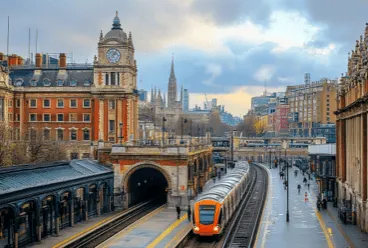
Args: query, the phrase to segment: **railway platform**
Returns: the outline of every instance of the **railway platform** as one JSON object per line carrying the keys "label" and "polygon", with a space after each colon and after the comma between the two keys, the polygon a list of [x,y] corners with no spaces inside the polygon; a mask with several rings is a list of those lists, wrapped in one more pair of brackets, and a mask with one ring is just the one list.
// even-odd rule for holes
{"label": "railway platform", "polygon": [[[360,232],[356,226],[344,226],[338,219],[334,208],[330,204],[326,210],[317,211],[316,206],[316,198],[317,186],[313,177],[309,182],[311,187],[304,186],[303,181],[303,177],[300,172],[296,178],[293,173],[296,167],[289,168],[289,212],[290,220],[288,224],[286,221],[286,191],[284,188],[283,181],[279,175],[279,168],[275,169],[268,169],[270,181],[266,204],[258,232],[255,247],[269,248],[278,247],[287,247],[300,248],[309,247],[349,248],[368,247],[368,235]],[[297,185],[301,184],[301,191],[298,195]]]}
{"label": "railway platform", "polygon": [[133,224],[99,245],[97,248],[114,247],[138,248],[145,247],[149,248],[158,247],[175,247],[180,241],[191,229],[191,225],[187,218],[187,213],[182,211],[180,219],[177,219],[177,214],[175,209],[165,207],[161,207],[152,212]]}

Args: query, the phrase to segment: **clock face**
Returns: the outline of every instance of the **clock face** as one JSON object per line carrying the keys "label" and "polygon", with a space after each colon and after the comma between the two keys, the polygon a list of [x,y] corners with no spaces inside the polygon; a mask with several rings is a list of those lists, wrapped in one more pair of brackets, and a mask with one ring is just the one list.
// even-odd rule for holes
{"label": "clock face", "polygon": [[107,51],[106,56],[107,60],[111,63],[117,63],[120,59],[120,52],[116,49],[112,48]]}

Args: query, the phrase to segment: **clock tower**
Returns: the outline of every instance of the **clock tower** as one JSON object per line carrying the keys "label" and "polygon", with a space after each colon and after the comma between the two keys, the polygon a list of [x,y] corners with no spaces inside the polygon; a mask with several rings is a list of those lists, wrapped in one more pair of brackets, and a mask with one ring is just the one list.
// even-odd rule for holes
{"label": "clock tower", "polygon": [[131,33],[128,35],[123,31],[117,11],[113,22],[111,30],[104,36],[101,30],[98,45],[98,56],[95,56],[94,63],[94,83],[92,91],[94,102],[95,129],[94,136],[95,140],[103,140],[117,143],[121,141],[123,135],[123,141],[129,141],[138,139],[138,103],[137,78],[137,66],[134,57],[134,47]]}

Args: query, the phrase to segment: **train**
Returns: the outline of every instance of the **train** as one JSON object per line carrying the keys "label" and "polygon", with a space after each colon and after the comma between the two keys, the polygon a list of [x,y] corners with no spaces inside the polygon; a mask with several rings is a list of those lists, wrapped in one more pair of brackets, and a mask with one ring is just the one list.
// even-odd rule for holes
{"label": "train", "polygon": [[202,236],[221,236],[226,226],[229,222],[233,214],[234,214],[244,195],[248,181],[249,173],[249,165],[247,161],[240,161],[236,163],[235,168],[228,170],[228,173],[218,181],[206,187],[206,191],[199,195],[194,201],[192,205],[192,230],[195,235]]}

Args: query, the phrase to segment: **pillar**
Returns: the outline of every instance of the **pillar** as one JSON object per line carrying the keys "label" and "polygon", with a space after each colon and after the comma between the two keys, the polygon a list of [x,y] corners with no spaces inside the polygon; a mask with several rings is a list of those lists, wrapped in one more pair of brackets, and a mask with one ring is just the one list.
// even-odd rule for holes
{"label": "pillar", "polygon": [[[24,129],[24,100],[23,95],[20,99],[20,110],[19,108],[20,118],[19,128],[20,136],[20,140],[23,140],[24,138],[24,132],[25,134]],[[16,104],[15,105],[16,107]]]}
{"label": "pillar", "polygon": [[107,205],[108,212],[111,212],[112,211],[111,207],[112,197],[110,196],[108,196],[108,207]]}
{"label": "pillar", "polygon": [[367,133],[367,122],[368,114],[366,113],[365,112],[362,116],[362,141],[362,159],[361,163],[362,169],[362,200],[364,203],[367,199],[367,165],[368,167],[367,158]]}
{"label": "pillar", "polygon": [[39,204],[37,204],[36,215],[36,241],[39,242],[41,241],[42,228],[42,224],[40,222],[40,208]]}
{"label": "pillar", "polygon": [[75,221],[74,214],[75,214],[74,211],[74,203],[73,199],[74,198],[70,199],[68,205],[69,203],[70,214],[70,218],[71,218],[70,222],[70,226],[73,227],[74,225],[74,219]]}
{"label": "pillar", "polygon": [[59,215],[60,203],[58,202],[56,203],[55,214],[55,232],[58,237],[60,230],[60,224],[59,226],[60,220],[60,213]]}
{"label": "pillar", "polygon": [[99,99],[99,137],[100,141],[102,139],[103,141],[104,137],[104,99]]}
{"label": "pillar", "polygon": [[108,85],[111,85],[111,73],[108,73],[108,78],[109,80]]}
{"label": "pillar", "polygon": [[85,220],[88,220],[88,200],[85,200]]}
{"label": "pillar", "polygon": [[341,170],[341,182],[344,183],[345,183],[346,179],[346,121],[347,120],[344,119],[340,120],[341,139],[341,150],[340,148],[341,156],[341,161],[338,162],[340,162]]}

